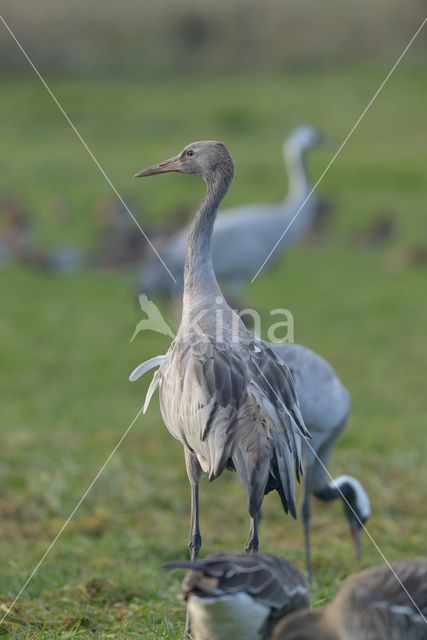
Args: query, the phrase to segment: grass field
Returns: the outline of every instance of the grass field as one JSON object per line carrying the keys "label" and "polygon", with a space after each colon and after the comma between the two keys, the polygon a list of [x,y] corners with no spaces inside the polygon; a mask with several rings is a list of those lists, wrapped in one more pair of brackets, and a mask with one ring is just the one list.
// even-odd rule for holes
{"label": "grass field", "polygon": [[[425,289],[427,269],[403,266],[399,256],[410,247],[427,244],[426,202],[427,150],[425,69],[400,67],[321,184],[320,193],[335,201],[335,214],[327,238],[320,244],[305,243],[292,249],[273,271],[265,271],[244,295],[266,317],[269,309],[285,305],[295,316],[296,340],[317,350],[333,363],[354,398],[351,420],[332,457],[331,474],[349,473],[361,478],[372,499],[373,515],[367,528],[388,559],[424,554],[427,534],[426,399],[425,393],[427,304]],[[0,442],[0,600],[7,608],[142,405],[148,380],[131,385],[127,375],[140,360],[167,350],[168,338],[147,332],[128,343],[139,317],[132,274],[87,271],[67,276],[34,273],[15,266],[0,272],[2,364]],[[364,68],[314,73],[145,79],[51,80],[50,85],[120,192],[136,204],[135,214],[142,223],[172,216],[179,202],[196,206],[203,186],[190,177],[172,176],[139,182],[130,180],[134,171],[170,155],[195,138],[221,138],[228,143],[237,163],[237,177],[226,204],[279,199],[285,188],[280,153],[281,138],[295,124],[307,120],[335,139],[331,146],[312,154],[310,166],[317,177],[386,74],[382,68]],[[167,434],[154,399],[147,415],[139,419],[22,595],[0,632],[19,639],[160,638],[182,638],[184,610],[177,598],[179,576],[162,572],[163,562],[183,556],[186,551],[189,499],[181,446]],[[110,189],[42,86],[30,78],[3,82],[0,88],[0,130],[3,152],[1,191],[19,199],[33,212],[37,237],[45,247],[61,243],[91,247],[96,233],[96,201],[110,196]],[[341,579],[356,568],[340,505],[316,506],[312,524],[316,580],[312,597],[316,606],[329,601]],[[230,474],[211,484],[202,482],[203,553],[243,548],[248,525],[243,495],[236,477]],[[261,535],[262,549],[287,556],[302,568],[304,561],[300,523],[283,517],[277,495],[267,497]],[[382,211],[390,211],[398,220],[398,235],[389,246],[369,251],[356,250],[349,239]],[[374,545],[364,537],[364,565],[382,561]],[[55,217],[57,202],[65,203],[70,215]]]}

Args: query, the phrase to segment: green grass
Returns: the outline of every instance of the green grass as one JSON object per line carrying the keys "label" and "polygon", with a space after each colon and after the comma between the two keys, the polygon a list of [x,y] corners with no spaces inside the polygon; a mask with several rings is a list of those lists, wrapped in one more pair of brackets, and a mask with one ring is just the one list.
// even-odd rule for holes
{"label": "green grass", "polygon": [[[349,426],[337,446],[330,471],[361,477],[372,499],[374,513],[368,529],[388,559],[425,553],[427,510],[424,497],[427,474],[425,371],[427,361],[425,268],[399,268],[398,252],[427,243],[425,89],[424,71],[401,66],[321,184],[321,193],[337,202],[332,226],[323,244],[303,244],[292,249],[273,271],[265,271],[244,295],[266,318],[269,309],[284,305],[295,314],[296,339],[330,358],[353,395],[353,409]],[[136,362],[167,350],[168,338],[143,332],[131,345],[129,340],[140,317],[134,296],[134,275],[88,271],[64,277],[13,268],[0,272],[2,379],[1,387],[0,458],[0,597],[5,606],[10,603],[140,408],[148,380],[131,385],[126,379]],[[313,177],[319,174],[383,78],[385,69],[367,68],[304,74],[219,76],[148,80],[50,80],[52,88],[120,192],[136,204],[135,213],[141,222],[173,217],[178,203],[197,204],[203,186],[190,177],[170,176],[140,183],[129,178],[136,170],[172,154],[192,139],[224,138],[235,156],[238,174],[226,204],[280,198],[285,188],[279,148],[283,134],[300,121],[312,122],[336,139],[335,146],[313,153],[310,163]],[[162,563],[185,554],[189,506],[182,448],[167,433],[154,400],[147,415],[138,420],[20,599],[4,629],[12,638],[164,638],[170,640],[182,637],[184,612],[177,598],[179,577],[161,570]],[[33,213],[36,237],[45,246],[76,243],[85,248],[92,246],[97,231],[95,209],[99,200],[110,197],[109,187],[40,84],[31,79],[3,82],[0,91],[0,131],[3,151],[2,190],[26,204]],[[328,602],[342,578],[356,569],[340,505],[316,506],[312,524],[316,578],[314,604]],[[203,552],[243,548],[248,524],[243,495],[236,477],[230,474],[212,484],[202,481]],[[276,495],[266,498],[261,548],[287,556],[303,568],[301,525],[284,518]],[[398,220],[399,234],[390,246],[368,252],[354,249],[349,239],[382,210],[390,210]],[[365,537],[365,566],[382,561],[372,543]],[[66,204],[67,216],[55,216],[58,201]]]}

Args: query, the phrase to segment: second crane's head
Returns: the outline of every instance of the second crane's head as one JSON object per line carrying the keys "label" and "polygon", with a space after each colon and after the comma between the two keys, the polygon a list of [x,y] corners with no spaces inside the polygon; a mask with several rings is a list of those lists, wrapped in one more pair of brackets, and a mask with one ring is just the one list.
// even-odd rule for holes
{"label": "second crane's head", "polygon": [[169,172],[176,172],[193,174],[200,176],[208,183],[214,179],[221,179],[229,183],[234,175],[234,164],[230,153],[224,143],[216,141],[200,141],[191,143],[184,148],[179,154],[148,168],[138,172],[134,177],[144,177]]}
{"label": "second crane's head", "polygon": [[299,125],[293,129],[293,130],[285,140],[283,144],[283,150],[285,154],[292,154],[294,153],[303,154],[315,147],[325,142],[325,136],[313,126],[309,125]]}
{"label": "second crane's head", "polygon": [[360,563],[361,557],[361,535],[365,525],[371,514],[371,507],[369,498],[366,491],[358,479],[347,475],[343,475],[333,479],[324,490],[314,492],[315,496],[322,500],[329,500],[337,498],[341,498],[344,509],[344,513],[348,523],[350,533],[355,549],[357,559]]}

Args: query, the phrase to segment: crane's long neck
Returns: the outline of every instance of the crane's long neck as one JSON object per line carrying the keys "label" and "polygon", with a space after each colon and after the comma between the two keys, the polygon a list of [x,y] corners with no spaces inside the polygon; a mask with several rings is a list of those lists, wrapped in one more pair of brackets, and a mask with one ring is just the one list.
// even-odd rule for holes
{"label": "crane's long neck", "polygon": [[320,500],[326,502],[332,501],[341,498],[345,494],[332,482],[328,483],[325,487],[319,490],[314,491],[313,494]]}
{"label": "crane's long neck", "polygon": [[284,158],[288,173],[289,186],[288,197],[298,199],[307,194],[310,189],[310,182],[307,170],[304,151],[300,146],[293,144],[288,144],[284,150]]}
{"label": "crane's long neck", "polygon": [[369,506],[369,499],[364,489],[359,480],[351,476],[345,475],[341,475],[327,483],[321,490],[315,491],[312,493],[319,499],[326,502],[335,500],[340,498],[352,504],[359,501],[364,508],[364,510],[368,510]]}
{"label": "crane's long neck", "polygon": [[211,241],[214,224],[216,218],[217,210],[231,183],[233,175],[232,171],[223,170],[220,166],[206,179],[207,190],[193,222],[189,234],[184,272],[184,294],[183,307],[198,297],[210,297],[222,295],[214,273],[211,252]]}

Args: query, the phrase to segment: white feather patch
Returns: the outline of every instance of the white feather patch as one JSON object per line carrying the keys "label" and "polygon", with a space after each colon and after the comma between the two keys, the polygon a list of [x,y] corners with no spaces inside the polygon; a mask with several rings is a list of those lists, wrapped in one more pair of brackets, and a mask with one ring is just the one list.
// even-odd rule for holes
{"label": "white feather patch", "polygon": [[253,598],[245,592],[235,594],[209,598],[202,598],[192,594],[189,599],[188,606],[195,638],[220,638],[238,640],[261,640],[263,636],[262,630],[266,619],[270,613],[270,608]]}
{"label": "white feather patch", "polygon": [[371,513],[371,507],[369,498],[365,490],[359,480],[351,476],[346,475],[342,475],[333,480],[333,483],[339,490],[344,483],[350,484],[353,488],[355,493],[357,507],[362,517],[366,519],[370,517]]}

